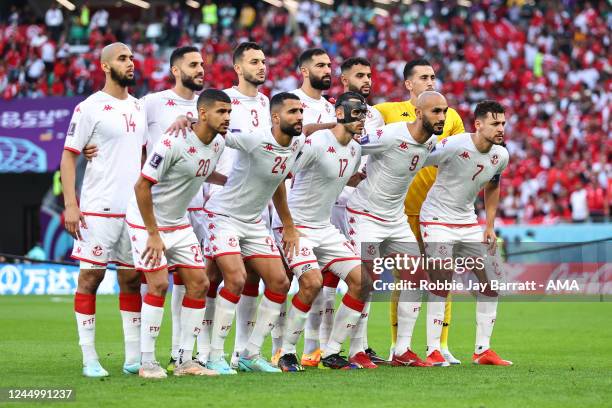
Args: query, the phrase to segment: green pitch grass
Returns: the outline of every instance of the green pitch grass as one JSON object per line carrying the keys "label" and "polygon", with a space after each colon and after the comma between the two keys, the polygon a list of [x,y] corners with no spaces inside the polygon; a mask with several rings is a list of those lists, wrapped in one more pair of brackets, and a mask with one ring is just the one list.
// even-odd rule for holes
{"label": "green pitch grass", "polygon": [[[76,389],[76,402],[54,403],[54,406],[75,406],[216,407],[324,407],[488,407],[612,407],[612,303],[583,303],[571,302],[527,303],[507,302],[500,305],[492,346],[504,357],[515,361],[512,367],[481,367],[470,364],[474,337],[474,304],[470,302],[455,302],[450,341],[452,352],[465,363],[458,367],[421,369],[380,367],[375,370],[357,370],[349,372],[309,369],[305,373],[283,374],[240,373],[232,377],[206,378],[170,378],[159,381],[147,381],[121,373],[123,350],[120,319],[116,296],[99,296],[97,306],[97,347],[103,365],[112,375],[105,379],[86,379],[81,376],[81,354],[78,346],[71,297],[30,296],[0,296],[0,387],[72,387]],[[377,303],[372,306],[369,335],[370,343],[382,356],[387,356],[389,344],[388,304]],[[166,364],[170,345],[170,315],[168,307],[158,344],[158,359]],[[422,355],[425,338],[423,321],[421,317],[413,341],[413,347]],[[17,403],[10,406],[41,406],[33,403]],[[227,346],[233,345],[233,338],[228,338]],[[264,348],[269,353],[269,342]]]}

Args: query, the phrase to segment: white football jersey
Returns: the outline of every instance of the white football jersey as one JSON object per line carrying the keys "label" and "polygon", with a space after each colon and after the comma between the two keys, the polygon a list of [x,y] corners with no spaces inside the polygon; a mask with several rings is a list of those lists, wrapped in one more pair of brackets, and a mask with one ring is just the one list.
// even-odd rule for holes
{"label": "white football jersey", "polygon": [[364,130],[365,134],[374,133],[376,129],[381,127],[385,125],[384,119],[383,119],[382,115],[379,110],[370,105],[367,105],[368,110],[364,126]]}
{"label": "white football jersey", "polygon": [[96,144],[98,148],[97,156],[87,163],[80,196],[80,208],[82,212],[100,215],[124,215],[130,197],[139,174],[141,165],[142,149],[146,142],[146,113],[139,100],[130,95],[125,99],[118,99],[104,92],[100,91],[90,96],[75,108],[65,140],[65,149],[79,154],[86,144]]}
{"label": "white football jersey", "polygon": [[[213,172],[224,147],[225,142],[222,136],[218,135],[207,145],[203,143],[194,132],[188,131],[185,138],[181,137],[174,138],[168,136],[161,139],[153,148],[142,169],[142,176],[154,183],[151,191],[155,217],[160,230],[171,230],[189,226],[189,221],[186,212],[191,200],[201,189],[203,183]],[[134,226],[145,227],[137,204],[136,197],[132,194],[126,217],[127,222]]]}
{"label": "white football jersey", "polygon": [[225,186],[211,197],[205,205],[206,210],[219,214],[228,215],[244,222],[253,222],[258,220],[279,184],[285,179],[292,168],[305,140],[303,135],[294,137],[290,145],[286,147],[278,145],[269,128],[255,131],[250,129],[244,132],[234,130],[225,135],[226,146],[238,150],[237,155]]}
{"label": "white football jersey", "polygon": [[409,186],[414,176],[423,166],[426,159],[434,145],[437,136],[433,136],[423,144],[417,143],[413,138],[408,130],[406,122],[399,122],[387,125],[363,137],[361,141],[362,155],[369,155],[367,162],[367,178],[360,183],[348,200],[347,207],[370,214],[388,221],[396,220],[404,216],[404,200]]}
{"label": "white football jersey", "polygon": [[[147,158],[151,153],[153,148],[162,137],[164,133],[179,115],[184,115],[189,118],[197,118],[198,114],[197,109],[197,102],[198,96],[196,95],[190,100],[182,98],[176,94],[172,89],[166,90],[146,95],[140,99],[147,114],[147,124],[148,128],[147,143]],[[200,188],[200,192],[194,195],[189,207],[193,209],[201,209],[203,206],[203,194]]]}
{"label": "white football jersey", "polygon": [[333,104],[323,97],[317,100],[312,98],[307,95],[300,89],[297,89],[290,92],[300,97],[304,111],[303,114],[303,125],[322,123],[327,123],[336,122],[335,109]]}
{"label": "white football jersey", "polygon": [[[338,196],[352,175],[358,171],[361,160],[361,147],[356,141],[352,140],[346,145],[340,144],[334,134],[329,130],[321,130],[314,133],[306,140],[301,154],[292,170],[293,176],[292,185],[288,195],[288,204],[293,218],[294,224],[316,228],[324,227],[330,225],[331,210]],[[279,218],[275,213],[273,227],[283,226]]]}
{"label": "white football jersey", "polygon": [[505,147],[493,145],[489,152],[485,153],[479,152],[473,142],[471,133],[463,133],[440,141],[426,160],[425,165],[437,165],[438,171],[435,182],[429,191],[420,211],[420,221],[425,222],[459,224],[472,224],[478,222],[474,207],[475,200],[483,187],[491,180],[499,177],[508,164],[509,160],[509,154]]}

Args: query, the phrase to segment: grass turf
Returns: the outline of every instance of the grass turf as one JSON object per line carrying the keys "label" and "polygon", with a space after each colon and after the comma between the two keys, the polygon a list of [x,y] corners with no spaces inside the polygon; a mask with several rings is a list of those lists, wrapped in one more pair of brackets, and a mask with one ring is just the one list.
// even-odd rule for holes
{"label": "grass turf", "polygon": [[[148,408],[178,406],[242,407],[259,406],[302,407],[344,406],[409,407],[597,407],[612,406],[612,302],[501,303],[493,339],[493,347],[503,357],[515,361],[512,367],[480,367],[471,365],[475,327],[473,302],[455,302],[450,337],[451,351],[465,363],[459,367],[425,369],[380,367],[375,370],[357,370],[348,372],[308,369],[305,373],[285,374],[240,373],[231,377],[205,378],[170,378],[160,381],[147,381],[121,373],[123,354],[121,325],[116,296],[99,296],[97,304],[97,348],[103,365],[112,375],[105,379],[88,379],[81,376],[81,359],[70,296],[0,296],[0,354],[2,358],[1,387],[72,387],[76,389],[76,402],[63,403],[53,402],[54,406],[144,406]],[[370,345],[386,358],[389,346],[388,303],[375,303],[372,307],[369,330]],[[170,343],[170,315],[168,306],[157,347],[159,360],[166,364]],[[424,325],[421,316],[413,340],[413,348],[422,355],[425,340]],[[19,403],[12,406],[41,405],[37,403]],[[269,339],[264,348],[269,358]],[[230,335],[226,349],[234,344]]]}

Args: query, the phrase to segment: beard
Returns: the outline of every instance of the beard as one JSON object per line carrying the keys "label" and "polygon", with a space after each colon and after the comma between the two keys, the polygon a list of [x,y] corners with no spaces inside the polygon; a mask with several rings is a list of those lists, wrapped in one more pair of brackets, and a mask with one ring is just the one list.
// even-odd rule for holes
{"label": "beard", "polygon": [[136,84],[136,80],[134,75],[132,78],[128,78],[127,75],[120,75],[118,71],[111,67],[111,79],[116,82],[119,86],[124,87],[135,86]]}
{"label": "beard", "polygon": [[369,97],[370,93],[370,91],[365,92],[361,90],[363,89],[361,88],[359,88],[349,85],[349,91],[354,92],[360,95],[366,99]]}
{"label": "beard", "polygon": [[180,71],[181,79],[182,84],[187,88],[193,91],[200,91],[204,88],[204,84],[196,84],[195,82],[195,78],[189,76]]}
{"label": "beard", "polygon": [[243,78],[244,76],[245,81],[246,81],[257,87],[265,83],[265,77],[264,75],[264,79],[261,80],[256,77],[255,75],[248,73],[244,73]]}
{"label": "beard", "polygon": [[423,118],[423,127],[429,134],[436,135],[441,135],[443,132],[443,126],[441,130],[437,131],[435,129],[433,124],[425,118]]}
{"label": "beard", "polygon": [[297,123],[293,124],[281,123],[280,128],[282,132],[292,137],[294,137],[298,136],[302,134],[302,127],[300,122],[300,126],[299,130],[296,129]]}
{"label": "beard", "polygon": [[326,90],[330,89],[331,85],[331,76],[326,76],[319,78],[311,74],[309,77],[312,88],[319,90]]}

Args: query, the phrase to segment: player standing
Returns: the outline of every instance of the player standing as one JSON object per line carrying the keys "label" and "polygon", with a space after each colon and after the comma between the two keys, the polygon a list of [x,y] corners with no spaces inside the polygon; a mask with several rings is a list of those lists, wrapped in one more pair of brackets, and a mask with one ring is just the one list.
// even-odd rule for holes
{"label": "player standing", "polygon": [[[435,82],[436,78],[434,70],[429,61],[422,59],[417,59],[408,62],[403,69],[404,84],[411,98],[407,101],[382,103],[374,106],[382,114],[385,124],[400,122],[407,122],[414,121],[416,117],[415,107],[417,98],[422,92],[435,90]],[[406,196],[405,205],[408,222],[412,231],[422,246],[422,239],[419,226],[419,214],[421,206],[436,177],[436,167],[429,166],[420,170],[410,185]],[[438,140],[465,132],[463,123],[456,110],[449,108],[442,134],[438,136]],[[448,349],[448,330],[451,318],[451,301],[449,296],[445,308],[445,314],[442,338],[442,354],[447,361],[452,364],[460,364],[460,361],[455,358]],[[397,301],[399,294],[398,290],[393,292],[390,312],[391,318],[392,333],[391,360],[397,336]],[[428,314],[427,322],[434,318]]]}
{"label": "player standing", "polygon": [[[347,283],[348,291],[344,297],[331,331],[330,340],[324,343],[321,364],[326,367],[337,369],[352,368],[351,364],[339,354],[341,345],[356,326],[361,314],[371,286],[366,273],[362,275],[360,259],[349,241],[330,222],[332,207],[342,189],[358,171],[361,160],[361,147],[353,138],[356,134],[361,135],[367,112],[367,106],[363,97],[355,92],[346,92],[336,100],[336,115],[339,123],[332,129],[316,131],[307,140],[293,171],[293,181],[287,202],[294,222],[302,234],[298,255],[285,254],[289,268],[299,283],[299,291],[294,297],[287,317],[278,367],[285,372],[303,371],[296,357],[296,344],[305,326],[307,314],[323,283],[322,272],[332,273]],[[273,222],[276,238],[280,245],[282,226],[277,215]]]}
{"label": "player standing", "polygon": [[[304,111],[304,134],[310,134],[316,130],[329,129],[336,125],[335,110],[334,105],[322,96],[323,91],[330,89],[332,83],[331,72],[331,61],[326,51],[319,48],[312,48],[304,51],[298,58],[298,64],[303,80],[301,87],[291,92],[300,98]],[[323,290],[321,291],[313,303],[308,315],[304,336],[304,350],[301,361],[303,366],[318,366],[321,357],[320,340],[320,329],[323,317],[326,312]],[[273,333],[273,355],[277,355],[282,342],[281,338],[283,331],[281,323]],[[327,314],[333,322],[333,305]],[[327,327],[331,331],[331,323]]]}
{"label": "player standing", "polygon": [[[484,101],[477,104],[474,112],[476,133],[464,133],[439,142],[425,164],[438,167],[437,178],[421,208],[420,221],[427,257],[444,258],[450,255],[484,259],[486,277],[477,273],[480,282],[486,282],[497,273],[501,262],[486,254],[486,246],[493,254],[497,245],[494,223],[499,201],[500,189],[500,175],[508,165],[509,155],[503,144],[504,140],[505,112],[503,106],[494,101]],[[478,364],[507,366],[513,364],[499,357],[490,347],[490,340],[496,318],[498,294],[488,288],[477,294],[476,319],[476,344],[472,362]],[[442,328],[440,324],[429,325],[428,318],[427,341],[428,357],[440,350],[440,339]],[[443,291],[432,295],[427,309],[435,309],[434,319],[443,320],[445,298],[449,291]],[[483,231],[478,224],[474,206],[478,194],[484,188],[486,227]]]}
{"label": "player standing", "polygon": [[205,296],[208,286],[201,246],[187,217],[187,210],[194,196],[201,193],[202,183],[212,175],[224,146],[223,134],[227,133],[231,108],[230,99],[221,90],[209,89],[201,93],[197,100],[198,121],[184,138],[163,138],[153,146],[134,189],[135,193],[128,206],[126,219],[131,237],[133,258],[137,269],[147,274],[148,290],[142,306],[142,325],[141,336],[142,362],[139,374],[145,378],[165,378],[166,374],[155,358],[155,343],[159,333],[163,316],[165,295],[168,285],[168,269],[175,269],[185,287],[180,314],[180,334],[178,356],[173,370],[175,376],[190,375],[219,375],[196,363],[192,358],[194,344],[197,334],[201,331],[205,306]]}
{"label": "player standing", "polygon": [[287,209],[285,190],[283,183],[295,161],[304,142],[302,131],[302,107],[297,96],[287,93],[280,93],[272,98],[271,105],[272,129],[264,129],[257,131],[244,131],[236,130],[226,135],[226,145],[239,151],[228,180],[222,190],[212,196],[205,206],[208,219],[207,240],[211,256],[223,274],[224,286],[220,291],[216,303],[211,336],[211,348],[207,366],[221,373],[235,374],[224,358],[224,341],[231,327],[235,312],[246,278],[245,262],[263,279],[266,289],[258,309],[256,322],[245,348],[239,357],[239,368],[244,371],[280,372],[261,356],[261,347],[265,338],[276,324],[290,284],[287,278],[278,250],[261,217],[264,208],[272,198],[280,215],[287,215],[283,220],[285,248],[288,254],[298,245],[299,235],[292,223]]}
{"label": "player standing", "polygon": [[[146,123],[145,113],[141,103],[128,93],[128,87],[135,84],[133,56],[129,48],[123,43],[113,43],[103,48],[101,55],[101,65],[105,75],[104,88],[90,96],[76,107],[68,131],[60,167],[65,203],[65,225],[67,230],[75,239],[72,257],[80,261],[80,269],[74,305],[80,344],[83,354],[83,374],[88,377],[108,377],[108,372],[100,365],[95,347],[95,319],[96,291],[104,277],[107,265],[110,261],[118,266],[117,274],[120,288],[119,303],[122,317],[125,345],[125,359],[123,373],[137,374],[140,364],[140,315],[141,309],[140,276],[133,266],[130,251],[130,241],[124,217],[131,190],[125,186],[132,186],[137,180],[141,165],[143,147],[145,143]],[[77,157],[88,143],[99,145],[99,153],[86,167],[79,205],[76,195],[75,178]]]}

